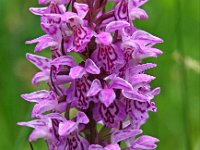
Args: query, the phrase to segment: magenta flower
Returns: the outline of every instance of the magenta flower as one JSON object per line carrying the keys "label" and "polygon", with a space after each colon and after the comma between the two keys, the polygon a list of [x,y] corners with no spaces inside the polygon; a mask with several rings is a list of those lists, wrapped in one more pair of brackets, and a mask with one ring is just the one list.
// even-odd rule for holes
{"label": "magenta flower", "polygon": [[[41,27],[45,34],[36,39],[25,42],[28,44],[36,44],[34,52],[38,53],[46,49],[50,49],[52,58],[27,53],[26,58],[36,66],[40,71],[33,76],[32,83],[38,86],[40,82],[45,82],[50,88],[21,95],[26,101],[36,103],[33,108],[32,113],[33,121],[25,122],[19,122],[18,125],[27,126],[33,128],[33,132],[29,135],[29,143],[41,138],[46,141],[49,150],[120,150],[121,142],[125,142],[125,150],[155,149],[159,140],[153,137],[145,135],[137,136],[142,133],[141,127],[149,118],[149,111],[156,112],[157,108],[153,100],[160,92],[160,88],[151,89],[150,82],[156,78],[145,73],[146,70],[156,67],[156,64],[148,63],[142,65],[142,60],[149,57],[158,57],[163,52],[153,47],[156,44],[164,42],[161,39],[135,27],[133,22],[137,19],[148,19],[147,13],[139,7],[147,2],[147,0],[83,0],[79,1],[73,0],[39,0],[39,4],[48,6],[37,8],[29,8],[32,13],[41,17],[40,23]],[[106,11],[107,3],[110,1],[115,2],[113,9]],[[76,63],[76,58],[72,57],[72,53],[79,55],[82,59]]]}

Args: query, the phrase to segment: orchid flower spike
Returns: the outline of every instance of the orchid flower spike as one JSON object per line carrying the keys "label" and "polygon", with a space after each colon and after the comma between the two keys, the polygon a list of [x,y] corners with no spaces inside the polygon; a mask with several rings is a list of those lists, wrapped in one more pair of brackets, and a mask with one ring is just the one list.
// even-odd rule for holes
{"label": "orchid flower spike", "polygon": [[[162,43],[163,40],[135,27],[134,23],[136,19],[148,19],[147,13],[140,7],[148,1],[146,0],[38,0],[38,3],[44,6],[38,8],[34,7],[29,8],[32,13],[40,17],[40,25],[45,34],[33,40],[26,41],[26,44],[36,44],[34,52],[39,53],[44,50],[50,50],[51,58],[28,53],[26,54],[26,58],[38,68],[39,72],[34,75],[32,81],[33,85],[39,85],[40,82],[45,82],[50,88],[20,95],[22,98],[29,102],[35,103],[32,112],[33,121],[23,122],[19,122],[18,125],[31,127],[33,130],[29,137],[29,143],[41,138],[45,140],[49,150],[121,150],[120,142],[126,143],[122,150],[135,150],[156,149],[159,139],[146,135],[137,136],[142,133],[141,126],[149,119],[149,111],[156,112],[157,108],[153,99],[161,92],[159,87],[152,89],[150,83],[156,78],[145,73],[146,70],[156,67],[156,64],[149,63],[143,64],[142,60],[149,57],[157,57],[162,54],[162,51],[154,47],[155,44]],[[111,1],[114,3],[113,8],[109,10],[105,9]],[[73,56],[79,56],[79,61]]]}

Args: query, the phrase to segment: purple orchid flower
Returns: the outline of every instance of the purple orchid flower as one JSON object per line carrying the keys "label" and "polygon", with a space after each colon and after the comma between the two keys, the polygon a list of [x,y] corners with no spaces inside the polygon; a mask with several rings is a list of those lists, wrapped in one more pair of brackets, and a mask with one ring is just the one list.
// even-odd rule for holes
{"label": "purple orchid flower", "polygon": [[151,150],[156,148],[158,146],[155,143],[160,141],[158,139],[150,136],[144,135],[141,136],[136,139],[134,138],[138,135],[142,133],[142,130],[137,129],[125,128],[126,129],[115,131],[114,131],[111,137],[112,143],[117,143],[121,141],[125,141],[128,146],[127,150],[141,150],[139,149],[146,150]]}
{"label": "purple orchid flower", "polygon": [[50,111],[61,113],[65,112],[66,105],[66,101],[58,101],[58,98],[55,92],[54,91],[50,91],[42,90],[41,91],[37,91],[30,93],[26,94],[22,94],[21,97],[27,101],[31,102],[35,102],[36,104],[33,108],[32,112],[32,116],[33,118],[39,116],[44,113]]}
{"label": "purple orchid flower", "polygon": [[[150,83],[156,78],[149,75],[144,71],[156,67],[156,64],[149,63],[143,64],[142,60],[149,57],[158,57],[163,52],[153,46],[164,41],[163,40],[135,27],[134,23],[136,19],[147,19],[148,16],[144,9],[139,8],[148,1],[146,0],[46,0],[38,0],[39,4],[47,6],[41,7],[31,7],[29,10],[35,15],[40,16],[40,25],[45,34],[37,38],[26,42],[26,44],[36,44],[34,52],[38,53],[46,49],[50,49],[51,54],[51,58],[27,53],[26,58],[37,67],[40,71],[33,76],[32,83],[39,86],[39,82],[45,82],[50,88],[20,95],[25,101],[36,103],[33,108],[31,117],[35,120],[27,122],[19,122],[18,125],[27,126],[33,128],[33,130],[29,137],[29,143],[41,138],[45,140],[49,150],[120,150],[121,142],[125,143],[123,150],[129,150],[156,149],[159,139],[145,135],[137,136],[142,133],[141,127],[149,118],[149,111],[156,112],[157,108],[153,100],[160,92],[160,88],[151,89]],[[106,9],[108,2],[114,2],[113,8],[109,10]],[[76,62],[76,58],[81,58],[77,61]]]}
{"label": "purple orchid flower", "polygon": [[[55,68],[54,70],[57,72],[59,72],[61,66],[67,66],[71,67],[76,65],[76,63],[74,59],[72,57],[68,56],[63,56],[56,59],[52,60],[49,59],[44,57],[31,54],[28,53],[26,56],[28,60],[41,70],[41,72],[36,73],[33,78],[32,81],[33,84],[37,84],[42,81],[50,82],[50,77],[51,67],[54,66]],[[57,82],[58,81],[64,78],[63,77],[58,75],[57,78],[58,78]],[[68,77],[66,76],[65,78],[67,79]]]}
{"label": "purple orchid flower", "polygon": [[155,149],[157,146],[158,145],[154,144],[160,141],[156,138],[149,136],[142,136],[138,138],[137,138],[132,145],[130,149],[131,150],[136,150],[140,149],[149,150]]}
{"label": "purple orchid flower", "polygon": [[115,128],[119,126],[120,122],[124,121],[126,117],[125,106],[121,101],[116,100],[116,102],[114,102],[108,107],[101,103],[96,103],[93,109],[93,117],[96,122],[103,121],[103,123],[101,123],[107,127]]}
{"label": "purple orchid flower", "polygon": [[21,122],[17,124],[20,125],[27,126],[33,128],[35,128],[29,137],[29,141],[31,142],[36,140],[40,138],[44,138],[49,144],[48,143],[48,148],[51,150],[56,150],[54,149],[63,150],[71,149],[74,150],[81,149],[86,149],[90,146],[89,145],[88,141],[79,135],[79,124],[87,124],[89,121],[86,115],[82,112],[78,112],[75,118],[73,118],[77,121],[66,120],[62,115],[56,113],[52,113],[48,115],[43,116],[39,116],[39,119],[28,122]]}
{"label": "purple orchid flower", "polygon": [[89,75],[96,75],[100,73],[100,71],[98,67],[96,65],[91,59],[87,59],[84,63],[85,66],[83,67],[80,65],[75,66],[70,69],[69,75],[73,80],[69,89],[72,90],[68,92],[68,96],[67,101],[72,103],[72,107],[77,107],[81,109],[86,109],[88,108],[91,101],[96,101],[96,98],[94,97],[87,97],[86,95],[90,88],[91,84],[91,81],[87,79]]}

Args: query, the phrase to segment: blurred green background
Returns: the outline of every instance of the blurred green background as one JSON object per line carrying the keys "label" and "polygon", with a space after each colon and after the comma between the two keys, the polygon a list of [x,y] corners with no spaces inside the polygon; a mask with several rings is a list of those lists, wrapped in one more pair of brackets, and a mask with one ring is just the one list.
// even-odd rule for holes
{"label": "blurred green background", "polygon": [[[137,21],[136,26],[164,39],[165,43],[157,46],[164,51],[163,55],[157,59],[152,59],[144,60],[157,63],[158,67],[149,71],[149,73],[157,77],[157,80],[153,81],[152,87],[160,86],[162,90],[161,94],[155,99],[158,107],[158,111],[155,115],[151,113],[151,119],[143,127],[144,133],[158,137],[161,141],[158,146],[157,150],[200,150],[200,43],[200,0],[152,0],[143,7],[151,17],[145,21]],[[4,0],[0,0],[0,14],[1,18],[0,29],[0,102],[0,150],[26,150],[30,149],[27,139],[30,129],[17,126],[16,122],[30,120],[30,112],[33,105],[20,99],[20,94],[28,92],[41,88],[32,86],[30,82],[33,74],[38,70],[25,59],[25,53],[33,51],[34,46],[25,45],[23,41],[37,37],[43,34],[39,25],[39,17],[35,16],[28,12],[29,6],[37,6],[37,0],[18,0],[12,1]],[[36,150],[46,149],[43,140],[32,144]],[[42,54],[50,52],[47,51]]]}

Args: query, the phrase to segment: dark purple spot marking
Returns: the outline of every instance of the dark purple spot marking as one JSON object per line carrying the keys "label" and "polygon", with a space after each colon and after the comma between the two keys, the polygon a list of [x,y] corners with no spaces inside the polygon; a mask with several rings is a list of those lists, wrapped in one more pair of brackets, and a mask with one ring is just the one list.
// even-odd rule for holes
{"label": "dark purple spot marking", "polygon": [[112,71],[112,68],[113,70],[115,66],[115,62],[117,59],[117,55],[114,48],[111,45],[107,46],[99,45],[98,54],[97,53],[98,60],[102,63],[103,67],[104,70],[108,72]]}
{"label": "dark purple spot marking", "polygon": [[77,79],[76,84],[76,88],[75,95],[78,99],[78,107],[81,109],[87,109],[89,104],[89,100],[90,101],[86,96],[87,91],[89,90],[90,86],[91,83],[89,83],[89,79],[88,81],[86,77],[81,78],[83,79]]}

